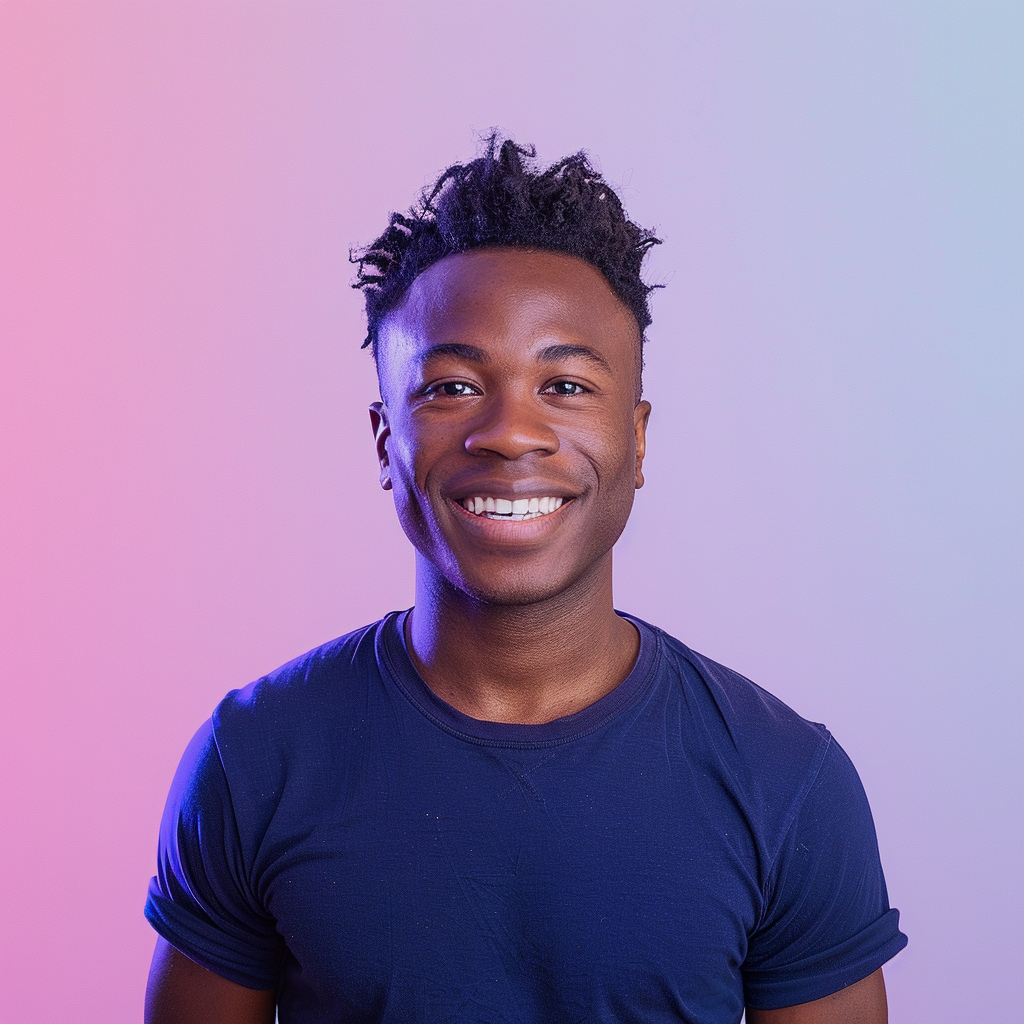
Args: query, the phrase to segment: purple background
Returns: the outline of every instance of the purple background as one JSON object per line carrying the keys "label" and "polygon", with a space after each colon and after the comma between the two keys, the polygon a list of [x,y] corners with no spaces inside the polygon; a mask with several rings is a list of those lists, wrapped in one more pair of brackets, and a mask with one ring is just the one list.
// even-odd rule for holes
{"label": "purple background", "polygon": [[549,160],[586,146],[639,220],[664,234],[648,273],[669,286],[654,297],[646,382],[653,407],[647,480],[617,557],[617,603],[758,681],[835,733],[858,765],[872,801],[890,890],[912,944],[886,968],[894,1024],[1020,1020],[1020,470],[1022,6],[1018,3],[193,3],[5,2],[0,10],[3,548],[2,1020],[8,1024],[137,1022],[154,936],[141,916],[162,801],[183,746],[222,694],[307,648],[411,602],[412,557],[377,478],[365,407],[376,391],[346,249],[369,240],[446,163],[474,155],[474,131],[500,124]]}

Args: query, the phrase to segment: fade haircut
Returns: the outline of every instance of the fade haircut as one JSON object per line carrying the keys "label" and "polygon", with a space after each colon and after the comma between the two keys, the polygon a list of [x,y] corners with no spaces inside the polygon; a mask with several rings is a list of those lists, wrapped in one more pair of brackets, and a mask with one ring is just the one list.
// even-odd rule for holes
{"label": "fade haircut", "polygon": [[642,342],[645,329],[651,322],[647,296],[654,289],[640,278],[641,264],[648,250],[662,240],[629,220],[615,191],[592,166],[584,151],[567,157],[543,170],[537,165],[535,147],[523,147],[493,131],[484,140],[483,154],[466,164],[454,164],[442,172],[432,187],[426,188],[407,213],[392,213],[386,231],[366,248],[349,253],[358,270],[353,287],[364,291],[368,331],[365,343],[377,359],[380,326],[418,274],[448,255],[485,247],[509,247],[552,251],[580,258],[600,270],[618,297],[634,313]]}

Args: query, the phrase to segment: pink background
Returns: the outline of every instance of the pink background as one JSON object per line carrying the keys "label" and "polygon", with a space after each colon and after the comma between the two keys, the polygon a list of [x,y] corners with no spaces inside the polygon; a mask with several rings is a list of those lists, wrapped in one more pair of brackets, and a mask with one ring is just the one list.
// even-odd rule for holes
{"label": "pink background", "polygon": [[1018,3],[517,3],[4,2],[0,10],[3,548],[2,1022],[104,1024],[138,1021],[153,934],[141,915],[164,794],[183,746],[223,693],[308,648],[411,602],[411,554],[377,481],[365,407],[376,391],[346,249],[369,240],[446,163],[474,155],[473,130],[501,124],[549,160],[586,146],[621,190],[634,218],[665,235],[649,274],[669,286],[654,297],[646,386],[653,405],[648,480],[618,554],[618,603],[759,681],[809,717],[826,722],[855,759],[871,797],[891,894],[912,944],[886,969],[894,1023],[1020,1020],[1020,425],[1020,55],[1022,8]]}

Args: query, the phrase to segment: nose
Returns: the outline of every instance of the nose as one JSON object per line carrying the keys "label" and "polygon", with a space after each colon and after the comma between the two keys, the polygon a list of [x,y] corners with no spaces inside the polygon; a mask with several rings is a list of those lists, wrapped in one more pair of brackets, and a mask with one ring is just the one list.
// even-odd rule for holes
{"label": "nose", "polygon": [[481,412],[481,417],[472,427],[465,441],[465,450],[474,455],[495,454],[505,459],[512,460],[534,453],[549,455],[559,451],[559,440],[557,434],[545,417],[543,408],[538,406],[535,396],[516,398],[507,396],[488,404]]}

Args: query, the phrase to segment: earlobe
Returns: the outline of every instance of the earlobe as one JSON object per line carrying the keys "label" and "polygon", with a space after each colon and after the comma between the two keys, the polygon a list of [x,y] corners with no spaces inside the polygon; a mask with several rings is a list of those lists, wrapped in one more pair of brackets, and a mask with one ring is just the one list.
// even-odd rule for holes
{"label": "earlobe", "polygon": [[650,402],[642,401],[637,403],[634,412],[634,422],[636,445],[635,486],[639,490],[644,484],[644,479],[642,471],[642,465],[646,450],[646,430],[651,410]]}
{"label": "earlobe", "polygon": [[369,408],[371,426],[374,434],[376,451],[380,469],[380,484],[383,489],[388,490],[392,488],[387,441],[390,435],[390,428],[386,407],[383,402],[373,402]]}

